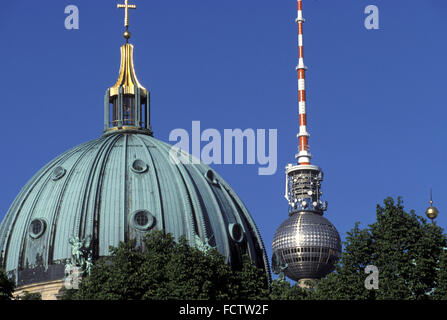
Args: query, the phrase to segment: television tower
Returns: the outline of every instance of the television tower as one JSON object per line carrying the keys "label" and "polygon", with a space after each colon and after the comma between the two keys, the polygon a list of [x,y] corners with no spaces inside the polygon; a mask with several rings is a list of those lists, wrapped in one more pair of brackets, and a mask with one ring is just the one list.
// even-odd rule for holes
{"label": "television tower", "polygon": [[322,216],[327,207],[327,202],[322,200],[321,184],[323,180],[323,171],[318,167],[310,163],[312,157],[309,151],[309,134],[307,130],[306,99],[305,74],[307,69],[304,64],[303,35],[303,27],[304,21],[302,0],[298,0],[298,16],[296,20],[298,27],[298,44],[299,58],[297,67],[298,77],[299,131],[298,135],[299,145],[296,165],[288,164],[286,168],[286,183],[285,196],[289,204],[289,218],[283,222],[276,231],[272,244],[273,250],[272,265],[274,273],[286,276],[295,281],[300,281],[318,279],[323,277],[334,270],[334,264],[339,258],[341,251],[341,243],[339,233],[329,220]]}

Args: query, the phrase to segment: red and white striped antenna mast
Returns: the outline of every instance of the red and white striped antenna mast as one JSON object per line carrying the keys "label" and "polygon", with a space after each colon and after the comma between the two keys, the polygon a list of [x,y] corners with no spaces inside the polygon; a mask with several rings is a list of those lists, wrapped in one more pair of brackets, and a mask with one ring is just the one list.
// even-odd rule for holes
{"label": "red and white striped antenna mast", "polygon": [[306,101],[305,74],[307,69],[304,64],[303,35],[303,25],[305,21],[303,17],[302,8],[302,0],[297,0],[298,10],[298,15],[296,21],[298,25],[298,41],[299,61],[296,69],[298,73],[299,113],[299,131],[298,135],[299,145],[299,151],[297,155],[298,164],[302,165],[306,165],[310,164],[311,155],[309,151],[309,147],[308,142],[309,138],[309,134],[307,131]]}
{"label": "red and white striped antenna mast", "polygon": [[272,244],[272,264],[273,272],[297,281],[302,285],[305,280],[322,278],[335,269],[334,264],[339,259],[341,252],[341,243],[339,234],[335,227],[326,218],[322,217],[328,206],[327,201],[323,201],[322,194],[323,171],[317,166],[310,163],[311,156],[308,143],[309,137],[307,130],[305,76],[306,68],[304,64],[303,43],[303,26],[304,20],[302,10],[302,0],[297,0],[298,6],[298,16],[296,20],[298,27],[299,62],[296,68],[298,73],[299,111],[299,150],[297,156],[297,165],[288,164],[286,168],[285,197],[289,204],[288,213],[289,217],[279,226],[275,233]]}
{"label": "red and white striped antenna mast", "polygon": [[286,167],[286,184],[285,197],[289,203],[289,213],[310,212],[321,214],[327,209],[327,202],[322,200],[321,182],[323,181],[323,173],[320,167],[310,164],[312,156],[309,150],[309,134],[307,130],[306,99],[305,74],[307,69],[304,63],[303,36],[303,25],[305,21],[303,17],[303,7],[302,0],[297,0],[297,16],[296,21],[298,25],[298,64],[296,68],[298,75],[299,132],[297,136],[299,141],[298,155],[296,155],[297,165],[288,164]]}

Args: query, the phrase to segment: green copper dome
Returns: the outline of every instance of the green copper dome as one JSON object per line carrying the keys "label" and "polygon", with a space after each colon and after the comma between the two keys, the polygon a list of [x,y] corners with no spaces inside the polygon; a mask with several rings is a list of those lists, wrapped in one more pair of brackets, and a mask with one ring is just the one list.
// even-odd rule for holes
{"label": "green copper dome", "polygon": [[[110,256],[110,246],[118,246],[119,242],[136,239],[138,244],[144,235],[152,230],[162,230],[178,238],[183,235],[195,246],[202,250],[214,247],[227,258],[227,262],[236,269],[241,266],[243,254],[248,254],[257,266],[264,269],[270,278],[270,272],[263,242],[254,222],[244,205],[227,183],[212,169],[198,161],[186,162],[176,162],[173,154],[181,154],[183,158],[190,158],[188,154],[174,152],[171,146],[152,137],[150,118],[150,92],[140,84],[136,76],[133,60],[133,45],[127,43],[121,47],[121,64],[118,81],[106,91],[104,102],[104,129],[102,137],[74,148],[56,158],[39,171],[24,187],[13,203],[0,226],[0,267],[4,267],[9,274],[14,275],[18,286],[63,279],[72,266],[79,267],[88,272],[90,266],[97,258]],[[127,11],[129,7],[126,0],[126,33],[128,25]]]}
{"label": "green copper dome", "polygon": [[65,261],[72,258],[71,238],[92,239],[92,255],[94,259],[109,255],[109,246],[116,246],[121,242],[135,237],[138,241],[145,233],[155,229],[171,233],[176,237],[185,235],[192,245],[202,242],[216,248],[227,257],[229,263],[236,267],[240,265],[243,253],[247,253],[257,265],[269,273],[267,259],[262,240],[253,221],[244,205],[227,183],[215,172],[204,164],[177,164],[170,159],[171,146],[148,135],[124,132],[116,132],[76,147],[59,156],[44,167],[27,183],[12,205],[0,227],[0,249],[3,253],[3,262],[7,271],[14,274],[19,285],[63,278]]}

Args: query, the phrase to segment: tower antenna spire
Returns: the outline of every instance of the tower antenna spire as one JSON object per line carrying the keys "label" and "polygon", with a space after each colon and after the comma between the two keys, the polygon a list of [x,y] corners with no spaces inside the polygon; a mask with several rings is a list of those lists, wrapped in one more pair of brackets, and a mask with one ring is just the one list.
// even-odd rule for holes
{"label": "tower antenna spire", "polygon": [[303,25],[305,21],[303,17],[302,7],[302,0],[297,0],[298,11],[298,15],[296,21],[298,25],[298,46],[299,60],[296,69],[298,73],[298,79],[299,123],[299,132],[297,136],[299,141],[299,148],[298,153],[296,156],[299,165],[306,165],[310,164],[311,155],[309,151],[309,146],[308,142],[310,134],[307,131],[306,98],[305,79],[305,73],[307,69],[304,63],[303,36]]}
{"label": "tower antenna spire", "polygon": [[273,252],[272,265],[274,273],[283,274],[293,280],[298,281],[304,286],[305,280],[322,278],[334,269],[334,265],[341,253],[341,241],[337,229],[323,215],[327,208],[327,201],[322,200],[322,192],[323,172],[319,167],[310,163],[311,155],[309,151],[306,112],[305,70],[303,48],[303,26],[304,20],[302,10],[302,0],[297,0],[298,8],[298,15],[296,19],[298,26],[298,37],[299,59],[296,69],[298,73],[299,115],[299,132],[297,136],[299,141],[299,147],[296,165],[288,164],[286,168],[285,197],[289,204],[289,217],[276,230],[272,245]]}

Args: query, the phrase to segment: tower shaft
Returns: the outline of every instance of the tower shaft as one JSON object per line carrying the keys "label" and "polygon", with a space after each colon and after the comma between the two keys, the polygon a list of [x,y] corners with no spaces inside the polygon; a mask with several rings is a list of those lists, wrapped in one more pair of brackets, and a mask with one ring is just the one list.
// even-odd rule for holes
{"label": "tower shaft", "polygon": [[341,241],[337,230],[323,215],[327,208],[327,202],[322,200],[322,191],[323,171],[317,166],[310,164],[311,155],[309,152],[306,111],[305,72],[303,42],[303,26],[304,20],[302,10],[302,0],[298,0],[298,16],[296,20],[298,27],[298,38],[299,60],[296,68],[298,73],[299,113],[299,150],[296,156],[298,164],[294,165],[290,164],[286,166],[286,183],[285,196],[289,204],[289,216],[279,227],[275,233],[272,245],[273,252],[272,263],[273,271],[282,277],[286,276],[293,280],[298,281],[303,285],[305,279],[320,279],[334,270],[334,265],[341,255]]}
{"label": "tower shaft", "polygon": [[289,214],[304,211],[309,211],[320,214],[327,209],[327,202],[322,202],[320,189],[323,178],[323,173],[319,167],[310,164],[311,155],[309,151],[309,134],[307,130],[306,99],[305,74],[307,69],[304,64],[303,33],[303,25],[305,21],[303,17],[302,4],[302,0],[297,0],[297,16],[296,21],[298,25],[298,64],[296,68],[298,75],[298,92],[299,114],[299,132],[297,136],[299,141],[298,153],[296,156],[298,164],[294,165],[289,164],[286,168],[286,189],[285,196],[289,203]]}
{"label": "tower shaft", "polygon": [[299,60],[296,69],[298,73],[298,93],[299,115],[299,131],[298,135],[299,145],[299,151],[296,157],[300,165],[309,165],[310,163],[311,155],[309,151],[309,134],[307,131],[306,99],[305,78],[305,73],[307,69],[304,64],[303,35],[303,25],[305,21],[303,17],[302,8],[302,0],[297,0],[298,10],[298,15],[296,21],[298,25],[298,48]]}

